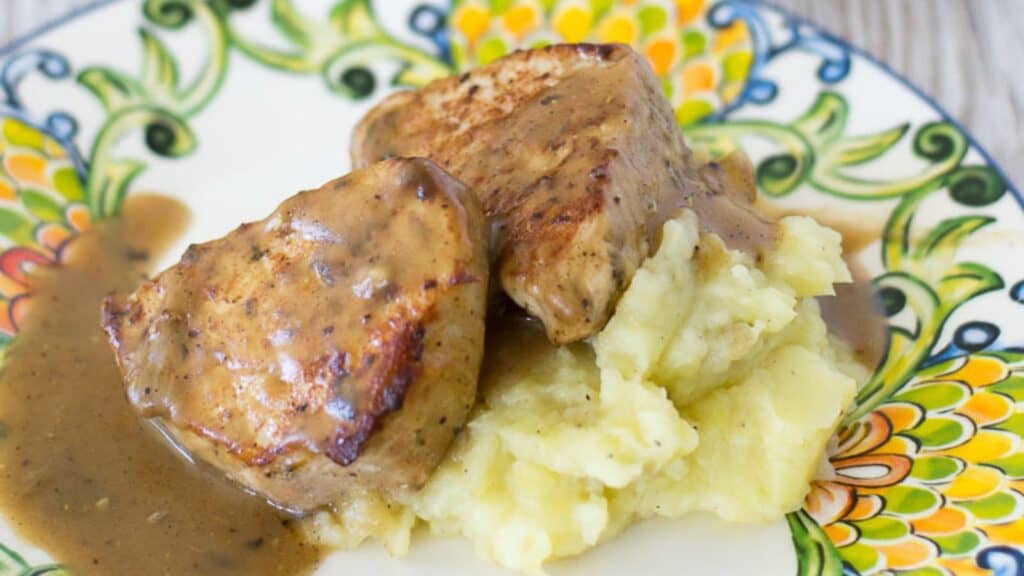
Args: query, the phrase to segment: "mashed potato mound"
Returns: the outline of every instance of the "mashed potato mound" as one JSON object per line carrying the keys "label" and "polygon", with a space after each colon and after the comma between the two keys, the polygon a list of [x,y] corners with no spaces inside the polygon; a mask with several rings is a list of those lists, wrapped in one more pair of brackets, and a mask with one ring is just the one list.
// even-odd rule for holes
{"label": "mashed potato mound", "polygon": [[479,555],[511,569],[539,573],[543,562],[581,552],[618,533],[636,519],[657,515],[675,517],[694,510],[707,510],[734,521],[772,521],[799,507],[831,433],[856,390],[856,370],[843,346],[830,339],[814,296],[832,294],[832,283],[851,280],[841,257],[840,235],[802,216],[782,219],[780,246],[759,267],[748,254],[728,250],[717,236],[699,234],[695,215],[687,213],[665,224],[661,246],[635,276],[607,327],[591,341],[558,348],[547,343],[542,331],[521,321],[491,335],[481,383],[482,401],[446,459],[423,490],[405,504],[387,504],[374,497],[357,498],[335,515],[324,513],[307,523],[313,537],[325,544],[348,548],[371,536],[381,539],[393,554],[406,551],[412,526],[419,520],[437,534],[460,534],[472,541]]}

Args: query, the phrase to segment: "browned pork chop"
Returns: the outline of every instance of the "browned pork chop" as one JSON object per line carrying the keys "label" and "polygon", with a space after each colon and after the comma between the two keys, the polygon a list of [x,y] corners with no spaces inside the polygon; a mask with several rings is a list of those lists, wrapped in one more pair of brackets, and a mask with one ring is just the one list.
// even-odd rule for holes
{"label": "browned pork chop", "polygon": [[506,294],[542,321],[551,340],[561,343],[587,338],[603,327],[636,269],[651,252],[663,222],[682,207],[696,208],[707,228],[727,236],[735,232],[757,236],[764,228],[747,212],[704,183],[659,84],[645,60],[624,45],[559,45],[514,54],[460,76],[439,80],[418,91],[398,93],[382,102],[363,119],[353,136],[352,157],[358,167],[395,154],[430,157],[470,187],[480,197],[485,213],[507,227],[499,245],[496,273]]}
{"label": "browned pork chop", "polygon": [[102,319],[124,376],[129,400],[143,415],[157,419],[184,448],[280,506],[307,511],[353,489],[374,489],[393,496],[422,485],[439,462],[473,404],[483,347],[487,279],[487,226],[476,199],[459,183],[427,159],[391,159],[293,196],[263,221],[243,225],[222,239],[189,247],[180,262],[128,295],[107,298]]}

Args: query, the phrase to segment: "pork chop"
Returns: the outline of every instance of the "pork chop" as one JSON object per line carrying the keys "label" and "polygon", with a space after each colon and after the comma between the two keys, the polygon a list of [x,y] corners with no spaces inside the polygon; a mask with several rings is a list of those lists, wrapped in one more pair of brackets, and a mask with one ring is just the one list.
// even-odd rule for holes
{"label": "pork chop", "polygon": [[542,321],[549,338],[558,344],[586,338],[602,329],[637,268],[655,247],[662,224],[684,206],[695,209],[708,230],[728,236],[736,232],[756,238],[767,232],[754,215],[720,194],[721,190],[705,182],[698,163],[693,159],[661,87],[646,61],[625,45],[559,45],[515,53],[474,71],[433,82],[419,91],[394,94],[368,113],[354,132],[351,154],[356,167],[398,154],[430,157],[478,194],[486,215],[505,229],[496,246],[496,273],[502,289],[516,302]]}
{"label": "pork chop", "polygon": [[376,490],[395,498],[422,485],[442,458],[457,429],[465,422],[474,400],[483,343],[488,274],[487,249],[488,228],[476,199],[465,187],[428,160],[392,158],[290,198],[265,220],[243,225],[221,239],[189,247],[180,262],[127,296],[111,296],[104,304],[102,319],[125,380],[128,399],[144,416],[156,419],[180,446],[280,506],[297,511],[310,510],[354,489]]}

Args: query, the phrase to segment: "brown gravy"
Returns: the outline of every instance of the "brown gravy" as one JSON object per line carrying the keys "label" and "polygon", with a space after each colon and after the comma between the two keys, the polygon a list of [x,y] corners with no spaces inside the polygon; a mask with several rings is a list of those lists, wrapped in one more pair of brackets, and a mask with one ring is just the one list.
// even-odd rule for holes
{"label": "brown gravy", "polygon": [[163,439],[130,409],[112,353],[99,326],[99,305],[109,291],[133,289],[151,264],[150,255],[166,248],[187,222],[187,210],[175,201],[155,196],[135,196],[126,203],[123,218],[103,222],[69,246],[63,267],[37,270],[32,277],[32,301],[36,304],[6,354],[0,374],[0,438],[0,509],[15,531],[44,548],[77,575],[293,575],[310,573],[319,560],[319,551],[302,540],[285,516],[213,474],[201,470],[170,450]]}
{"label": "brown gravy", "polygon": [[775,220],[792,215],[800,215],[812,217],[821,224],[839,232],[842,237],[843,256],[853,277],[853,283],[835,285],[835,296],[818,297],[823,317],[831,333],[851,347],[855,360],[872,371],[879,366],[888,348],[888,322],[884,314],[870,275],[855,259],[858,254],[880,238],[884,227],[884,219],[853,222],[822,210],[791,210],[783,209],[758,195],[754,203],[755,210]]}
{"label": "brown gravy", "polygon": [[831,333],[849,346],[858,362],[872,371],[879,366],[888,348],[888,322],[882,311],[878,297],[870,276],[860,265],[847,256],[846,260],[854,279],[853,283],[835,284],[835,296],[824,296],[818,298],[823,317]]}

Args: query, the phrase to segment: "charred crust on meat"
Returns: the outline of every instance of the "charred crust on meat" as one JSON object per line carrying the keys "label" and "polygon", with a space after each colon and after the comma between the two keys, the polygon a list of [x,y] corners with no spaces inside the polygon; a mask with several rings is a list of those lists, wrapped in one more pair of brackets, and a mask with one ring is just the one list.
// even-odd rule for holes
{"label": "charred crust on meat", "polygon": [[196,262],[199,258],[202,251],[202,247],[196,244],[190,244],[184,253],[181,258],[181,262],[187,264],[191,264]]}
{"label": "charred crust on meat", "polygon": [[[582,43],[574,45],[576,49],[582,56],[591,56],[601,60],[607,60],[619,49],[617,45],[611,44],[603,44]],[[554,49],[558,49],[558,44],[548,47]]]}
{"label": "charred crust on meat", "polygon": [[[354,399],[341,397],[340,399],[358,407],[354,427],[352,421],[340,421],[332,441],[325,447],[324,452],[330,459],[343,466],[347,466],[356,461],[364,445],[378,425],[381,418],[386,414],[400,409],[410,386],[422,369],[422,357],[424,348],[425,330],[422,322],[398,318],[390,320],[389,332],[395,336],[382,342],[378,350],[379,355],[374,353],[364,354],[359,369],[360,373],[370,372],[370,387],[366,394]],[[346,369],[333,387],[333,401],[344,395],[343,379],[348,375]]]}
{"label": "charred crust on meat", "polygon": [[267,251],[262,249],[256,244],[250,245],[250,251],[249,256],[251,261],[255,262],[261,260],[266,255]]}

